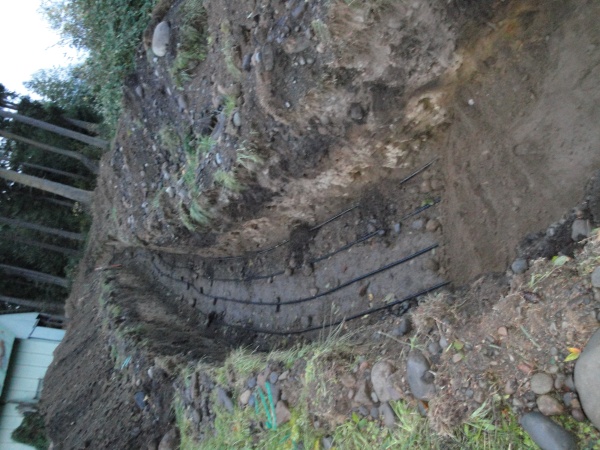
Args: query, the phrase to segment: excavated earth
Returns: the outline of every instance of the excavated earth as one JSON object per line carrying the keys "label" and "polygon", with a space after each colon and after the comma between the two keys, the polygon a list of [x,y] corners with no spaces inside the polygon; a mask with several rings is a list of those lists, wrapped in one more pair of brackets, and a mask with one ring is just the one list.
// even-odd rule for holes
{"label": "excavated earth", "polygon": [[[230,348],[243,345],[266,350],[316,338],[321,330],[348,319],[346,329],[368,326],[367,341],[374,327],[386,331],[424,293],[441,289],[448,294],[466,285],[469,317],[479,317],[510,287],[505,276],[485,277],[486,301],[481,301],[481,279],[470,289],[468,284],[484,273],[505,273],[516,256],[532,259],[576,251],[570,232],[576,205],[596,225],[600,214],[591,203],[580,205],[586,181],[600,168],[599,91],[600,52],[599,5],[593,1],[510,1],[432,0],[412,2],[274,1],[232,1],[206,2],[206,14],[195,22],[206,36],[206,57],[182,74],[173,70],[189,21],[185,1],[163,1],[157,6],[136,58],[137,70],[125,83],[124,109],[110,153],[104,156],[94,200],[92,238],[68,303],[69,327],[46,378],[43,404],[50,435],[59,448],[142,448],[165,433],[173,421],[171,402],[176,367],[202,359],[218,365]],[[166,56],[155,57],[151,48],[152,32],[161,20],[171,24]],[[548,241],[532,235],[516,250],[523,238],[559,221],[557,235]],[[196,154],[193,149],[202,141],[211,144]]]}

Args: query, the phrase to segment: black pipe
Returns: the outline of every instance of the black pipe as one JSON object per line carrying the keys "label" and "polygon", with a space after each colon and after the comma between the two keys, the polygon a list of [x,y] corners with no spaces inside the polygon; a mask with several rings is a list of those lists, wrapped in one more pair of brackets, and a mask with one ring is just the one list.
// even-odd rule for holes
{"label": "black pipe", "polygon": [[306,328],[299,330],[290,330],[286,331],[272,330],[234,324],[230,324],[225,322],[215,322],[216,325],[258,333],[273,335],[291,335],[307,333],[308,332],[320,330],[324,328],[335,326],[387,309],[391,308],[396,305],[404,303],[431,292],[447,285],[451,283],[446,281],[447,282],[442,282],[418,292],[405,297],[399,300],[394,301],[379,307],[369,309],[345,318],[331,323]]}

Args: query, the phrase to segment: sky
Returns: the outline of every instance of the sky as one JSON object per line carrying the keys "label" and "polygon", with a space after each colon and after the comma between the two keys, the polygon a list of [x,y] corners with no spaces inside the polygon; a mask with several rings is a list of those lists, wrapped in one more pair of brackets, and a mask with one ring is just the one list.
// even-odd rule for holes
{"label": "sky", "polygon": [[0,73],[0,81],[8,90],[22,94],[29,94],[22,83],[31,79],[33,74],[41,69],[49,69],[56,66],[67,66],[78,54],[71,48],[59,46],[60,37],[50,27],[43,16],[38,11],[42,0],[0,0]]}

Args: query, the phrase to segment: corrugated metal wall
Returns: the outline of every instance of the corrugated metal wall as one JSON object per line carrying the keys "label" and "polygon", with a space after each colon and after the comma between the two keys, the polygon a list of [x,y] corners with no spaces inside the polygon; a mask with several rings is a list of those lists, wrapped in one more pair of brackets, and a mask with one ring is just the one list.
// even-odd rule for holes
{"label": "corrugated metal wall", "polygon": [[[30,401],[35,399],[47,369],[52,360],[54,350],[58,346],[58,342],[39,339],[18,340],[13,357],[10,362],[9,380],[7,381],[3,395],[3,400]],[[16,405],[10,403],[3,406],[0,416],[0,450],[29,450],[33,448],[19,444],[13,442],[10,436],[13,430],[21,424],[22,417],[16,409]]]}

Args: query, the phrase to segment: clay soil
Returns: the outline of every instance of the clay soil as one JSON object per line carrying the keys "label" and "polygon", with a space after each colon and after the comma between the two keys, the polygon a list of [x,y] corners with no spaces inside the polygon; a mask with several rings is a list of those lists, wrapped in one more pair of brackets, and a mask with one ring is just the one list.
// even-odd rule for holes
{"label": "clay soil", "polygon": [[[474,357],[468,365],[452,363],[449,352],[438,361],[439,384],[461,384],[431,405],[438,431],[455,425],[477,406],[460,392],[464,379],[487,395],[507,379],[524,379],[523,358],[530,369],[544,365],[544,348],[559,347],[568,339],[581,346],[593,326],[594,304],[581,303],[581,317],[563,305],[590,292],[581,273],[573,274],[574,286],[550,286],[549,303],[528,304],[522,294],[529,280],[505,274],[516,255],[530,259],[580,252],[569,234],[576,206],[597,226],[600,214],[584,197],[586,181],[600,168],[598,86],[600,55],[599,5],[592,1],[432,1],[412,2],[207,1],[205,16],[195,19],[206,39],[206,57],[182,73],[173,70],[189,21],[185,2],[160,2],[137,53],[137,71],[126,81],[123,112],[111,152],[104,156],[95,196],[92,237],[68,303],[68,332],[46,377],[43,406],[51,438],[59,448],[142,448],[157,441],[172,425],[172,384],[181,366],[203,359],[219,365],[229,349],[242,345],[266,351],[319,337],[319,329],[352,317],[345,329],[363,328],[362,340],[368,345],[376,332],[389,333],[409,306],[416,306],[417,337],[424,344],[443,335],[477,347],[491,332],[494,346],[509,338],[518,351],[495,354],[488,374],[476,369],[484,364]],[[156,24],[166,19],[172,26],[167,56],[154,57],[149,42]],[[559,240],[522,239],[561,220]],[[563,311],[561,332],[547,335],[548,310]],[[391,344],[376,341],[368,352],[373,362]],[[364,312],[397,302],[393,307],[362,317]],[[193,159],[202,138],[211,144]],[[432,289],[436,297],[415,297]],[[351,413],[340,406],[337,416]]]}

